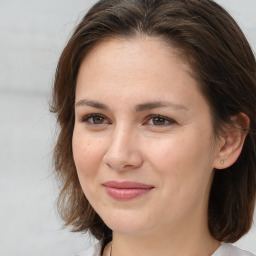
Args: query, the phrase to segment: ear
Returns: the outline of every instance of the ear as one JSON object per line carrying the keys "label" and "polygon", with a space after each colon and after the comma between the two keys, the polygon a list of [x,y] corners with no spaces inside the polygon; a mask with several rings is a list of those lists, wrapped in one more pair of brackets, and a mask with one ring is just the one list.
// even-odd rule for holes
{"label": "ear", "polygon": [[217,148],[217,154],[214,163],[214,168],[219,169],[223,169],[229,167],[235,163],[239,156],[242,150],[245,139],[249,129],[250,121],[249,117],[245,114],[243,113],[239,113],[239,114],[232,116],[231,119],[233,123],[233,125],[227,125],[225,131],[225,135],[220,140],[220,142]]}

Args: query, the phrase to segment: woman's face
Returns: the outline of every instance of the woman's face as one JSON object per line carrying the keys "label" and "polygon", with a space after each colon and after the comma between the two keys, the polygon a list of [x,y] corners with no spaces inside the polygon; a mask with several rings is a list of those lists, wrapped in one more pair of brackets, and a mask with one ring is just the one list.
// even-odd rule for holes
{"label": "woman's face", "polygon": [[147,234],[151,232],[166,231],[202,225],[207,228],[207,205],[217,151],[213,146],[213,137],[210,110],[205,100],[199,91],[197,81],[192,78],[190,67],[179,58],[174,49],[168,48],[160,39],[150,38],[136,38],[128,40],[115,39],[103,42],[87,55],[81,64],[77,80],[75,114],[75,123],[73,137],[73,153],[79,179],[83,190],[91,205],[104,221],[113,231],[130,234]]}

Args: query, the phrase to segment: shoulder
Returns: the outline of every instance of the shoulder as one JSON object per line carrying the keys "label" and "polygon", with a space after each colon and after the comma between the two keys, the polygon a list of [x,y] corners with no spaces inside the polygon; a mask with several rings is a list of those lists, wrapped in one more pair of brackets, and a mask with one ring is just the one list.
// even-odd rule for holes
{"label": "shoulder", "polygon": [[102,256],[100,255],[101,249],[101,242],[98,242],[87,250],[78,254],[72,256]]}
{"label": "shoulder", "polygon": [[239,249],[239,248],[231,244],[227,243],[223,243],[212,256],[231,256],[229,255],[236,256],[255,256],[255,255],[247,251]]}

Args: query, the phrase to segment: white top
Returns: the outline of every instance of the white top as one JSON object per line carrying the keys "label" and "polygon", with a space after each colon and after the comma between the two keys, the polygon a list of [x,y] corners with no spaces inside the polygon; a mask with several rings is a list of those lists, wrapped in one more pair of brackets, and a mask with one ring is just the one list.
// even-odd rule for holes
{"label": "white top", "polygon": [[[256,255],[255,255],[251,253],[240,249],[231,244],[226,243],[222,243],[222,244],[215,252],[212,256],[256,256]],[[101,244],[100,242],[95,245],[87,250],[79,254],[73,256],[101,256],[100,254],[101,248]]]}
{"label": "white top", "polygon": [[215,252],[212,256],[255,256],[255,255],[247,251],[243,250],[240,249],[231,244],[227,243],[222,243],[222,244]]}

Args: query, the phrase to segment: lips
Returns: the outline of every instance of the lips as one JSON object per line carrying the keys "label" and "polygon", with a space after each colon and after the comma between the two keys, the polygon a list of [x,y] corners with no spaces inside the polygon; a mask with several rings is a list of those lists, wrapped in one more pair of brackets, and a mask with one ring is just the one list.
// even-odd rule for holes
{"label": "lips", "polygon": [[151,191],[154,187],[155,186],[134,182],[130,182],[126,181],[126,182],[109,181],[103,184],[108,195],[115,199],[120,200],[129,200],[134,199],[147,193]]}

